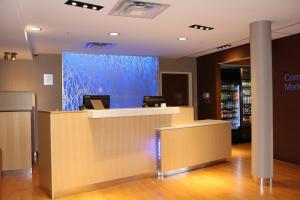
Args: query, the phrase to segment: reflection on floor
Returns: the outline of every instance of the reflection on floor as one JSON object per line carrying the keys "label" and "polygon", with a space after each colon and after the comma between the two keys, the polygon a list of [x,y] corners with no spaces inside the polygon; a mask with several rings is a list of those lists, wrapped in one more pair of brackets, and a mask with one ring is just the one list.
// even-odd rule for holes
{"label": "reflection on floor", "polygon": [[[154,178],[143,179],[95,191],[80,194],[63,198],[60,200],[89,200],[116,199],[121,200],[125,199],[136,200],[148,200],[177,199],[182,200],[195,199],[208,200],[215,199],[239,199],[243,200],[248,199],[254,200],[259,199],[283,199],[285,200],[300,199],[300,166],[287,163],[275,160],[273,184],[271,188],[268,186],[261,188],[253,180],[251,174],[250,144],[243,144],[239,145],[234,145],[232,150],[233,154],[232,158],[227,162],[187,173],[169,177],[162,181]],[[6,176],[2,178],[0,200],[43,200],[49,199],[45,194],[38,186],[38,167],[33,168],[33,175],[21,176]]]}

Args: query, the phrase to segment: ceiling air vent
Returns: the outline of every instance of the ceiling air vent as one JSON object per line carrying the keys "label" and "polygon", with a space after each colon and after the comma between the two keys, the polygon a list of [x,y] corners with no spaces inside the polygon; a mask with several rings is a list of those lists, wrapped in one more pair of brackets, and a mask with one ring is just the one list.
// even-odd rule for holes
{"label": "ceiling air vent", "polygon": [[115,45],[116,47],[116,44],[110,43],[106,43],[102,42],[104,43],[92,42],[88,42],[85,44],[85,48],[98,49],[110,49],[114,47]]}
{"label": "ceiling air vent", "polygon": [[109,14],[111,15],[120,16],[132,17],[143,18],[147,18],[151,19],[155,17],[163,11],[168,7],[171,6],[167,4],[163,4],[148,2],[141,1],[127,0],[119,0],[112,10],[111,10]]}

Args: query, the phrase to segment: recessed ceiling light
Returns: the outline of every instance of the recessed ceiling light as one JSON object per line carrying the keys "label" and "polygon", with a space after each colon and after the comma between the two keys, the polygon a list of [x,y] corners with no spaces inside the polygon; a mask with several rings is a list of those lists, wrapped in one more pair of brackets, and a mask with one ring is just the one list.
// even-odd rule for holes
{"label": "recessed ceiling light", "polygon": [[143,2],[136,2],[138,1],[134,2],[134,6],[138,7],[139,8],[143,8],[147,5]]}
{"label": "recessed ceiling light", "polygon": [[17,53],[13,52],[11,54],[11,60],[14,61],[16,60]]}
{"label": "recessed ceiling light", "polygon": [[9,52],[4,52],[4,60],[8,60]]}
{"label": "recessed ceiling light", "polygon": [[4,60],[8,60],[10,55],[10,59],[13,61],[17,60],[16,59],[17,53],[15,52],[4,52]]}
{"label": "recessed ceiling light", "polygon": [[113,43],[101,42],[87,42],[85,46],[85,48],[98,49],[110,49],[116,46],[117,45]]}
{"label": "recessed ceiling light", "polygon": [[107,33],[111,36],[119,36],[121,34],[117,32],[109,32],[111,33]]}
{"label": "recessed ceiling light", "polygon": [[201,25],[195,24],[188,27],[190,27],[191,28],[203,30],[207,30],[207,31],[211,30],[215,29],[214,28]]}
{"label": "recessed ceiling light", "polygon": [[41,31],[42,29],[42,28],[35,26],[27,26],[27,30],[29,31],[38,32],[36,31]]}
{"label": "recessed ceiling light", "polygon": [[188,40],[188,38],[186,37],[180,37],[178,38],[177,39],[177,40],[182,41]]}
{"label": "recessed ceiling light", "polygon": [[90,9],[97,10],[99,10],[103,8],[103,6],[92,4],[87,3],[79,1],[73,0],[68,0],[64,3],[67,5],[69,5],[79,7]]}
{"label": "recessed ceiling light", "polygon": [[226,44],[228,45],[224,45],[222,46],[216,48],[220,50],[221,50],[229,48],[233,45],[229,44]]}

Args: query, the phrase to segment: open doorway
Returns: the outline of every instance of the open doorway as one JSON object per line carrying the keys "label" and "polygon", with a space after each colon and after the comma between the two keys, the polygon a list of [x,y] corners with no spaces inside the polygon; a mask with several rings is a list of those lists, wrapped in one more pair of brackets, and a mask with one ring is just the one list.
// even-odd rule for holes
{"label": "open doorway", "polygon": [[249,61],[243,60],[239,63],[238,61],[220,64],[221,72],[220,101],[220,108],[221,119],[231,121],[232,125],[232,144],[240,143],[251,142],[251,85],[250,58]]}

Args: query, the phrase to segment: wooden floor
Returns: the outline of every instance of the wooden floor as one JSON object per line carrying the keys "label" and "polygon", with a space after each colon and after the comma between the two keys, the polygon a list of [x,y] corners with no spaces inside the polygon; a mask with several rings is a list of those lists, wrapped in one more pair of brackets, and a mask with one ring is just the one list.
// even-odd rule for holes
{"label": "wooden floor", "polygon": [[[244,200],[249,199],[253,200],[260,199],[281,199],[285,200],[300,199],[300,166],[295,165],[275,160],[274,170],[273,187],[266,186],[261,188],[252,180],[251,171],[250,144],[233,145],[233,157],[227,162],[187,173],[169,177],[164,180],[158,180],[154,178],[139,180],[95,191],[62,198],[60,200],[100,200],[104,199],[115,200],[113,199],[121,200],[125,199],[136,200],[159,200],[168,199],[172,200],[177,199],[181,200],[198,199],[204,200],[207,199],[231,199],[229,200],[239,199]],[[38,168],[33,168],[33,175],[29,174],[26,176],[6,176],[2,178],[0,200],[43,200],[49,199],[45,194],[38,186]]]}

